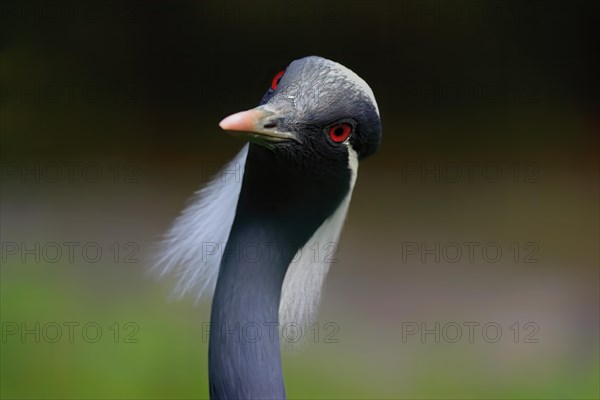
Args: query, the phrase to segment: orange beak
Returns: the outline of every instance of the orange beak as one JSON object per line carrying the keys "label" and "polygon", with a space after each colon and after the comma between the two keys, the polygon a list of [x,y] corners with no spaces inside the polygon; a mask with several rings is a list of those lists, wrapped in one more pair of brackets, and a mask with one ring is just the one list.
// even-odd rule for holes
{"label": "orange beak", "polygon": [[264,106],[260,106],[249,110],[236,113],[224,118],[218,125],[223,129],[229,131],[236,132],[236,134],[256,143],[270,147],[275,143],[292,140],[300,141],[294,133],[283,131],[278,128],[279,115],[274,111],[269,110]]}

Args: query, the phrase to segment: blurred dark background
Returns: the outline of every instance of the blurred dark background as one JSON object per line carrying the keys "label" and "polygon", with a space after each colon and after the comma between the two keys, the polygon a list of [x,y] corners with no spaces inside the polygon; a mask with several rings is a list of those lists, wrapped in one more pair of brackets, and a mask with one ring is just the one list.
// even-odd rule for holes
{"label": "blurred dark background", "polygon": [[[191,194],[242,147],[242,142],[221,132],[217,125],[224,116],[257,105],[273,75],[293,59],[317,54],[349,67],[368,82],[377,97],[384,130],[381,151],[362,163],[349,215],[327,284],[319,322],[335,322],[337,343],[312,339],[301,352],[286,353],[284,364],[289,398],[599,398],[599,194],[597,68],[591,61],[597,51],[596,2],[414,1],[277,2],[273,1],[6,1],[2,2],[0,31],[1,225],[2,238],[0,392],[3,398],[201,398],[207,396],[206,349],[202,324],[209,320],[208,303],[166,302],[172,282],[157,282],[146,277],[153,246]],[[480,331],[486,323],[503,330],[495,342]],[[410,327],[437,329],[439,335],[405,335]],[[468,339],[469,322],[478,323],[473,340]],[[462,337],[453,341],[454,324],[462,328]],[[96,342],[90,337],[97,326],[103,330]],[[68,323],[77,323],[70,338]],[[481,251],[490,247],[500,256]]]}

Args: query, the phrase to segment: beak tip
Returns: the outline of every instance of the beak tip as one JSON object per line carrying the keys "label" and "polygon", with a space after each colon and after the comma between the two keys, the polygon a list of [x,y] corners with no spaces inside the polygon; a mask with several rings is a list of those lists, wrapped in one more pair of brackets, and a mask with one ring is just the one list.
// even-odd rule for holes
{"label": "beak tip", "polygon": [[240,119],[237,114],[233,114],[233,115],[228,116],[223,119],[219,122],[219,127],[224,130],[236,130],[236,126],[239,125]]}

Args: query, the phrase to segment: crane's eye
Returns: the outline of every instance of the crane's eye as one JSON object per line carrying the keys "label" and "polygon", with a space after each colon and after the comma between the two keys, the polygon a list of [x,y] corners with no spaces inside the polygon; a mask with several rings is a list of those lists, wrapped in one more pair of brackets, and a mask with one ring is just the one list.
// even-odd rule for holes
{"label": "crane's eye", "polygon": [[353,127],[350,123],[345,122],[336,124],[329,128],[329,135],[332,140],[337,143],[340,143],[346,140],[350,135],[352,133]]}
{"label": "crane's eye", "polygon": [[281,70],[283,71],[278,72],[274,77],[271,84],[271,88],[272,90],[276,90],[278,86],[281,79],[285,72],[285,70]]}

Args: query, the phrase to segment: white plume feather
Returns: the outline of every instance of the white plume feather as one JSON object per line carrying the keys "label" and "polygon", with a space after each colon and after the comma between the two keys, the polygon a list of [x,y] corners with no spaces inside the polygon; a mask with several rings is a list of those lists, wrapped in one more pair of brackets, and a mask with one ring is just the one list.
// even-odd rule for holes
{"label": "white plume feather", "polygon": [[[175,221],[162,242],[162,250],[156,266],[161,276],[173,273],[179,278],[175,293],[179,298],[192,291],[198,299],[203,295],[209,295],[214,292],[224,248],[229,236],[237,207],[248,149],[247,144],[230,163],[225,166],[217,178],[196,193],[192,202]],[[281,329],[288,326],[299,327],[305,330],[314,319],[320,302],[322,287],[335,251],[348,209],[358,169],[358,161],[356,153],[348,143],[349,165],[351,172],[350,190],[337,209],[314,233],[304,246],[296,254],[287,271],[283,284],[279,312],[279,322]]]}
{"label": "white plume feather", "polygon": [[203,188],[197,191],[189,206],[183,211],[166,234],[161,244],[161,250],[155,267],[161,276],[168,274],[175,274],[178,278],[178,283],[174,293],[180,298],[188,292],[193,292],[198,300],[204,294],[212,295],[215,287],[224,247],[227,242],[233,222],[241,188],[248,148],[247,143],[233,160],[222,169],[218,176]]}
{"label": "white plume feather", "polygon": [[[303,333],[299,338],[306,338],[308,328],[315,319],[321,297],[322,288],[331,263],[335,258],[334,253],[337,248],[339,237],[346,217],[358,171],[358,159],[357,154],[347,142],[349,158],[349,167],[351,174],[350,190],[336,210],[316,231],[303,247],[296,254],[287,271],[283,284],[279,313],[279,325],[284,330],[288,327],[301,328]],[[284,337],[284,343],[294,345],[296,337],[287,339]]]}

